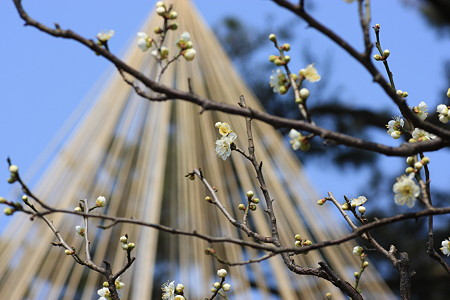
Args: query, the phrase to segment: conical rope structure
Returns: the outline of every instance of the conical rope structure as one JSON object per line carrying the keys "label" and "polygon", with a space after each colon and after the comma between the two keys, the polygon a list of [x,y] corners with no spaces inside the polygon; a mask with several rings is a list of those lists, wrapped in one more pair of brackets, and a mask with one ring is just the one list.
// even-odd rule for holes
{"label": "conical rope structure", "polygon": [[[244,118],[213,112],[200,113],[201,107],[181,101],[150,102],[139,97],[120,75],[115,71],[91,106],[59,147],[58,154],[46,168],[32,191],[50,205],[60,208],[74,208],[80,199],[88,198],[92,203],[97,196],[104,195],[109,201],[103,212],[112,216],[127,217],[214,236],[237,237],[252,240],[228,222],[216,207],[203,199],[209,193],[199,180],[190,181],[184,175],[201,166],[204,176],[218,188],[217,194],[229,212],[239,219],[243,213],[237,209],[239,203],[245,203],[245,191],[252,190],[261,197],[258,183],[250,163],[241,155],[235,152],[225,162],[216,155],[214,148],[218,133],[214,125],[217,121],[228,122],[238,137],[235,142],[242,149],[247,147],[246,125]],[[211,245],[201,239],[163,233],[153,229],[127,224],[118,224],[107,231],[95,228],[102,221],[90,220],[90,236],[93,260],[100,265],[105,258],[116,271],[126,262],[125,252],[120,248],[119,237],[125,233],[138,245],[132,253],[136,258],[135,264],[120,277],[126,286],[121,292],[123,299],[158,299],[162,283],[173,280],[184,283],[188,299],[204,299],[208,294],[217,269],[224,267],[230,271],[227,279],[232,285],[233,299],[323,299],[326,292],[331,292],[335,299],[345,299],[341,292],[327,281],[310,276],[299,276],[289,271],[279,256],[257,263],[233,267],[224,266],[203,251],[212,246],[221,257],[233,263],[259,257],[264,253],[253,249],[225,243]],[[0,253],[0,295],[6,299],[95,299],[104,279],[99,274],[79,265],[60,248],[51,246],[56,239],[47,226],[38,220],[32,221],[22,215],[15,215],[3,231]],[[256,120],[253,124],[253,135],[257,158],[262,161],[268,187],[274,199],[274,207],[283,244],[293,246],[296,233],[315,242],[325,241],[348,234],[346,223],[329,212],[326,206],[320,207],[315,204],[318,199],[293,152],[275,129]],[[263,108],[237,73],[215,37],[202,20],[189,0],[168,1],[179,14],[177,22],[180,30],[167,35],[167,45],[172,53],[176,53],[175,42],[182,31],[188,31],[197,51],[197,57],[191,62],[180,59],[169,67],[162,76],[160,83],[225,103],[236,105],[243,94],[248,106],[258,110]],[[318,261],[325,261],[348,281],[353,281],[353,272],[359,270],[360,259],[351,253],[355,243],[350,242],[293,257],[301,266],[318,267]],[[364,271],[360,286],[366,299],[395,299],[373,266]],[[66,240],[83,256],[84,240],[75,234],[74,227],[83,221],[79,216],[55,214],[49,217]],[[133,44],[125,57],[126,62],[154,79],[159,69],[156,60],[147,52],[143,52]],[[259,208],[249,214],[249,225],[257,232],[270,236],[270,222],[261,203]],[[141,31],[150,33],[155,26],[161,26],[161,18],[153,13]]]}

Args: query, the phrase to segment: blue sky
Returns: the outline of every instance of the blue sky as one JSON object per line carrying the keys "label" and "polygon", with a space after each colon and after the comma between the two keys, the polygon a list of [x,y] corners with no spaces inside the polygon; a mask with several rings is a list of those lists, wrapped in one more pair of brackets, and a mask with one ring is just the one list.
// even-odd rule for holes
{"label": "blue sky", "polygon": [[[2,66],[0,85],[2,92],[0,99],[0,146],[0,195],[7,195],[12,189],[6,182],[7,177],[6,157],[10,156],[23,170],[27,170],[80,101],[97,81],[110,67],[107,62],[76,43],[47,36],[30,27],[24,27],[13,7],[12,1],[1,1],[0,6],[0,31]],[[399,1],[373,1],[373,24],[378,23],[382,26],[382,46],[391,50],[390,63],[398,88],[409,92],[410,105],[415,105],[425,100],[433,111],[446,84],[443,61],[450,59],[450,38],[444,38],[429,28],[415,8],[405,6]],[[42,0],[38,1],[24,1],[24,6],[32,17],[48,25],[58,22],[63,28],[70,28],[86,36],[94,37],[97,32],[103,29],[114,29],[116,33],[110,45],[114,52],[123,53],[127,46],[134,41],[135,35],[153,7],[155,1],[142,0],[126,1],[87,0],[73,1]],[[391,109],[395,115],[395,106],[371,80],[368,74],[345,53],[315,31],[300,24],[295,27],[299,37],[292,47],[291,56],[300,55],[307,48],[313,51],[320,59],[315,63],[319,71],[326,69],[327,56],[332,56],[333,65],[329,74],[321,73],[322,77],[327,77],[336,91],[343,95],[347,104],[352,106]],[[255,27],[265,25],[269,16],[277,23],[290,19],[292,15],[267,0],[195,0],[194,2],[208,24],[214,25],[226,15],[236,15]],[[357,15],[356,4],[348,4],[340,0],[314,1],[315,6],[313,14],[360,50],[362,45],[361,36]],[[361,187],[369,174],[365,172],[364,176],[351,169],[345,171],[320,167],[310,164],[307,171],[320,193],[331,191],[353,197],[357,187]],[[449,173],[443,165],[432,161],[431,166],[437,184],[447,184]],[[390,158],[385,163],[390,166],[401,166],[404,159]],[[296,66],[300,67],[311,62],[304,61],[300,58]],[[443,160],[448,159],[448,152],[436,159]],[[394,146],[398,141],[383,139]]]}

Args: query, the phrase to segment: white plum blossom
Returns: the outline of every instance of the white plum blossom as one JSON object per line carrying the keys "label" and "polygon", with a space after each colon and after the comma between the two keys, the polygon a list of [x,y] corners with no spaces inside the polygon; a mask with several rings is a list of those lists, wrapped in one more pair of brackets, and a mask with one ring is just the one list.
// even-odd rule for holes
{"label": "white plum blossom", "polygon": [[159,51],[156,49],[151,51],[150,53],[155,59],[159,60],[163,60],[167,58],[169,54],[169,49],[166,47],[162,46]]}
{"label": "white plum blossom", "polygon": [[[181,49],[185,49],[193,47],[192,46],[191,38],[189,32],[183,32],[178,39],[177,38],[176,45]],[[191,47],[189,47],[190,45]]]}
{"label": "white plum blossom", "polygon": [[138,48],[145,52],[146,51],[152,46],[152,40],[146,33],[142,32],[138,32],[137,34],[138,38],[137,44]]}
{"label": "white plum blossom", "polygon": [[450,237],[449,239],[445,239],[441,244],[442,246],[440,249],[444,255],[449,256],[450,256]]}
{"label": "white plum blossom", "polygon": [[99,207],[104,207],[106,203],[106,198],[103,196],[99,196],[96,200],[96,206]]}
{"label": "white plum blossom", "polygon": [[216,140],[216,148],[215,150],[217,155],[218,155],[224,160],[226,160],[231,154],[231,146],[234,141],[237,137],[237,136],[233,131],[226,136],[222,136],[219,140]]}
{"label": "white plum blossom", "polygon": [[314,66],[314,64],[309,64],[306,68],[302,69],[299,71],[299,75],[302,76],[307,80],[311,82],[316,82],[320,80],[321,78],[321,77],[318,73],[317,69]]}
{"label": "white plum blossom", "polygon": [[412,172],[409,176],[403,175],[397,178],[397,182],[393,186],[393,190],[395,194],[394,200],[396,204],[401,205],[406,205],[410,208],[414,206],[416,199],[420,193],[420,189],[418,185],[414,182],[413,178],[414,174]]}
{"label": "white plum blossom", "polygon": [[309,149],[310,145],[308,139],[295,129],[291,129],[289,133],[290,140],[293,150],[297,150],[300,149],[304,151],[306,151]]}
{"label": "white plum blossom", "polygon": [[412,109],[415,115],[422,120],[422,121],[426,119],[428,115],[428,107],[426,103],[422,101],[423,102],[420,102],[418,106],[414,107]]}
{"label": "white plum blossom", "polygon": [[415,128],[413,132],[411,134],[414,140],[419,142],[429,140],[436,138],[436,135],[429,133],[424,130],[417,128]]}
{"label": "white plum blossom", "polygon": [[353,249],[353,254],[357,256],[361,256],[362,255],[364,250],[363,249],[361,246],[355,246]]}
{"label": "white plum blossom", "polygon": [[284,94],[287,92],[287,88],[289,85],[286,74],[285,74],[279,69],[275,70],[277,71],[272,71],[272,76],[271,74],[269,83],[272,88],[274,93]]}
{"label": "white plum blossom", "polygon": [[227,276],[227,271],[224,269],[219,269],[217,272],[218,277],[223,278]]}
{"label": "white plum blossom", "polygon": [[392,138],[396,139],[400,138],[403,128],[404,124],[404,120],[399,116],[397,116],[392,119],[394,120],[390,120],[386,126],[388,128],[387,132]]}
{"label": "white plum blossom", "polygon": [[113,36],[114,36],[115,31],[114,30],[111,30],[107,31],[102,31],[97,34],[97,38],[100,42],[105,43]]}
{"label": "white plum blossom", "polygon": [[219,129],[219,132],[222,136],[226,136],[232,132],[231,128],[229,124],[225,122],[216,122],[215,127]]}
{"label": "white plum blossom", "polygon": [[368,199],[364,196],[358,196],[360,197],[350,199],[350,203],[352,207],[355,207],[363,205],[367,200]]}
{"label": "white plum blossom", "polygon": [[97,293],[100,297],[101,296],[98,300],[107,300],[111,299],[110,291],[109,291],[108,287],[103,287],[103,288],[98,290]]}
{"label": "white plum blossom", "polygon": [[445,124],[449,122],[450,118],[450,115],[448,106],[444,104],[441,104],[437,106],[437,111],[439,114],[439,121]]}
{"label": "white plum blossom", "polygon": [[175,288],[174,281],[170,282],[167,282],[163,284],[161,288],[163,293],[162,295],[162,299],[167,300],[173,300],[175,295],[174,296]]}

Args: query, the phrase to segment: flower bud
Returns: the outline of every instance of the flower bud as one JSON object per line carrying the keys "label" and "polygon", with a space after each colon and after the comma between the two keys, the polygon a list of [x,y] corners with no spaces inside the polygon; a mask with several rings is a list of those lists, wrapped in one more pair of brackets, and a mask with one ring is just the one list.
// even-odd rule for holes
{"label": "flower bud", "polygon": [[7,201],[4,197],[0,197],[0,204],[5,204]]}
{"label": "flower bud", "polygon": [[273,63],[277,66],[281,66],[285,65],[285,61],[279,58],[275,59]]}
{"label": "flower bud", "polygon": [[353,254],[357,256],[361,256],[363,253],[364,249],[360,246],[355,246],[353,249]]}
{"label": "flower bud", "polygon": [[219,282],[214,282],[213,287],[217,289],[219,289],[221,285]]}
{"label": "flower bud", "polygon": [[421,162],[417,162],[414,164],[414,168],[417,170],[418,170],[422,169],[423,165]]}
{"label": "flower bud", "polygon": [[213,203],[213,199],[209,196],[206,196],[205,199],[205,201],[212,203]]}
{"label": "flower bud", "polygon": [[154,29],[154,33],[157,34],[161,34],[163,31],[163,29],[158,26],[157,25]]}
{"label": "flower bud", "polygon": [[156,13],[160,16],[164,16],[165,12],[166,14],[166,8],[164,6],[160,6],[156,8]]}
{"label": "flower bud", "polygon": [[312,245],[312,241],[310,240],[305,240],[303,243],[304,246],[308,246]]}
{"label": "flower bud", "polygon": [[165,5],[163,1],[160,1],[156,2],[155,6],[156,8],[161,7],[165,7]]}
{"label": "flower bud", "polygon": [[260,201],[260,199],[258,198],[253,198],[251,201],[256,204],[258,204]]}
{"label": "flower bud", "polygon": [[348,203],[343,203],[341,206],[342,209],[344,210],[348,210],[349,208]]}
{"label": "flower bud", "polygon": [[27,195],[23,195],[22,198],[23,201],[26,202],[28,201],[28,196]]}
{"label": "flower bud", "polygon": [[289,51],[290,49],[290,44],[287,43],[283,44],[280,48],[280,50]]}
{"label": "flower bud", "polygon": [[177,300],[185,300],[185,297],[181,295],[177,295],[172,299]]}
{"label": "flower bud", "polygon": [[176,292],[178,293],[182,293],[184,289],[185,288],[183,284],[179,283],[180,284],[177,284],[176,288]]}
{"label": "flower bud", "polygon": [[403,91],[401,90],[397,90],[396,93],[398,96],[402,97],[403,93]]}
{"label": "flower bud", "polygon": [[250,204],[249,207],[250,210],[255,211],[257,208],[258,207],[254,204]]}
{"label": "flower bud", "polygon": [[104,281],[102,286],[107,288],[108,286],[109,288],[109,283],[106,281]]}
{"label": "flower bud", "polygon": [[386,48],[383,52],[383,56],[384,58],[388,58],[390,55],[390,51],[387,49]]}
{"label": "flower bud", "polygon": [[223,278],[227,276],[227,271],[224,269],[219,269],[217,272],[218,277]]}
{"label": "flower bud", "polygon": [[450,97],[450,88],[448,88],[447,93],[448,94],[446,94],[449,99]]}
{"label": "flower bud", "polygon": [[170,30],[177,30],[178,28],[178,24],[176,23],[174,23],[167,26],[169,27],[166,27]]}
{"label": "flower bud", "polygon": [[326,201],[326,199],[321,199],[317,201],[317,204],[320,205],[324,205],[324,204]]}
{"label": "flower bud", "polygon": [[238,208],[239,210],[243,210],[243,212],[246,208],[247,207],[243,204],[239,204]]}
{"label": "flower bud", "polygon": [[269,36],[269,40],[271,40],[273,42],[277,41],[276,40],[276,35],[274,34],[270,34]]}
{"label": "flower bud", "polygon": [[124,243],[122,245],[121,243],[121,248],[124,250],[128,250],[128,244]]}
{"label": "flower bud", "polygon": [[10,165],[9,167],[9,171],[12,173],[17,174],[19,169],[17,165]]}
{"label": "flower bud", "polygon": [[9,216],[13,214],[14,212],[14,211],[11,207],[7,207],[5,208],[4,209],[4,214],[7,216]]}
{"label": "flower bud", "polygon": [[405,169],[405,173],[409,174],[415,172],[414,168],[410,167],[408,167]]}
{"label": "flower bud", "polygon": [[121,236],[119,240],[120,240],[121,243],[126,244],[128,242],[128,238],[125,234],[124,236]]}
{"label": "flower bud", "polygon": [[96,206],[99,207],[104,207],[106,203],[106,198],[103,196],[99,196],[96,200]]}
{"label": "flower bud", "polygon": [[409,93],[408,95],[408,92],[403,92],[401,96],[404,98],[408,97]]}
{"label": "flower bud", "polygon": [[64,250],[66,251],[64,251],[66,255],[72,255],[73,253],[73,251],[66,249]]}
{"label": "flower bud", "polygon": [[382,58],[379,54],[375,54],[373,57],[374,59],[378,61],[382,60]]}
{"label": "flower bud", "polygon": [[380,24],[376,24],[374,27],[375,30],[378,31],[379,31],[381,27]]}
{"label": "flower bud", "polygon": [[289,63],[291,59],[290,56],[286,55],[285,57],[284,55],[284,59],[285,63]]}
{"label": "flower bud", "polygon": [[423,157],[421,160],[422,164],[425,165],[429,164],[430,160],[430,158],[428,157]]}
{"label": "flower bud", "polygon": [[295,246],[300,247],[301,247],[302,243],[301,241],[296,241],[295,244]]}
{"label": "flower bud", "polygon": [[252,190],[248,190],[246,194],[247,198],[251,199],[254,195],[254,192]]}
{"label": "flower bud", "polygon": [[369,266],[369,262],[365,261],[362,266],[363,268],[367,268]]}
{"label": "flower bud", "polygon": [[297,234],[293,237],[297,240],[302,240],[301,236],[298,234]]}
{"label": "flower bud", "polygon": [[269,57],[269,61],[272,62],[273,62],[278,58],[280,57],[275,55],[270,55]]}
{"label": "flower bud", "polygon": [[409,165],[413,165],[415,161],[415,157],[413,156],[409,156],[408,158],[407,156],[406,163]]}
{"label": "flower bud", "polygon": [[364,214],[366,212],[366,208],[363,206],[359,206],[358,209],[359,213]]}
{"label": "flower bud", "polygon": [[360,273],[358,272],[354,272],[354,276],[357,280],[360,276]]}
{"label": "flower bud", "polygon": [[331,300],[332,298],[332,294],[329,292],[328,291],[325,295],[325,296],[327,300]]}
{"label": "flower bud", "polygon": [[310,91],[306,88],[301,88],[303,89],[300,89],[299,93],[302,100],[306,100],[309,96],[310,95]]}
{"label": "flower bud", "polygon": [[223,283],[222,289],[225,293],[226,292],[230,291],[231,287],[231,285],[227,283],[225,283],[224,285]]}
{"label": "flower bud", "polygon": [[171,11],[169,14],[168,18],[172,20],[176,19],[178,15],[176,11]]}
{"label": "flower bud", "polygon": [[128,251],[129,249],[130,251],[134,249],[136,247],[135,243],[130,242],[130,243],[127,244],[128,247]]}

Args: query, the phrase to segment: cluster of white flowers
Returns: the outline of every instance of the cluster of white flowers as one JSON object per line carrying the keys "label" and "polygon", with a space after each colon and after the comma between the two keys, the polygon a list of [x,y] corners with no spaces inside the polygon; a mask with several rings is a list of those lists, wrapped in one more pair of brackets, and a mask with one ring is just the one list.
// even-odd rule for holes
{"label": "cluster of white flowers", "polygon": [[139,32],[137,33],[138,39],[137,44],[138,48],[145,52],[146,51],[152,47],[153,43],[153,39],[143,32]]}
{"label": "cluster of white flowers", "polygon": [[217,272],[218,277],[222,278],[222,283],[217,282],[213,283],[213,287],[211,290],[211,292],[215,293],[216,291],[221,289],[222,290],[225,292],[227,292],[231,290],[231,285],[227,283],[224,283],[225,278],[228,274],[226,270],[224,269],[219,269]]}
{"label": "cluster of white flowers", "polygon": [[168,280],[168,282],[164,283],[161,288],[163,293],[162,294],[162,299],[165,300],[185,300],[185,299],[184,295],[183,297],[184,285],[180,283],[175,287],[175,282],[173,281],[169,282]]}
{"label": "cluster of white flowers", "polygon": [[415,128],[411,134],[412,135],[412,139],[408,140],[411,142],[418,142],[430,140],[436,138],[436,135],[429,133],[419,128]]}
{"label": "cluster of white flowers", "polygon": [[396,204],[401,205],[406,205],[410,208],[414,206],[416,199],[420,193],[420,189],[413,179],[415,173],[412,173],[407,176],[403,175],[396,179],[397,181],[393,186],[393,191],[395,194],[394,199]]}
{"label": "cluster of white flowers", "polygon": [[449,108],[448,106],[444,104],[441,104],[437,106],[437,112],[440,114],[438,115],[440,122],[441,122],[445,124],[449,122],[450,118],[450,113]]}
{"label": "cluster of white flowers", "polygon": [[441,244],[442,246],[440,249],[444,255],[449,256],[450,256],[450,237],[449,239],[445,239]]}
{"label": "cluster of white flowers", "polygon": [[291,129],[289,133],[290,141],[293,150],[297,150],[300,149],[304,151],[305,151],[309,150],[310,146],[310,144],[309,140],[305,135],[304,137],[301,133],[294,129]]}
{"label": "cluster of white flowers", "polygon": [[232,131],[228,123],[224,122],[216,122],[215,127],[219,129],[219,133],[220,133],[222,137],[220,139],[216,140],[216,146],[215,150],[217,154],[218,155],[224,160],[226,160],[231,154],[232,146],[234,141],[237,137],[236,133],[232,132]]}
{"label": "cluster of white flowers", "polygon": [[353,249],[353,254],[357,256],[361,256],[363,254],[364,250],[361,246],[355,246]]}
{"label": "cluster of white flowers", "polygon": [[316,82],[320,80],[321,78],[321,77],[318,73],[317,69],[314,66],[314,64],[310,64],[305,68],[300,70],[299,72],[299,76],[303,77],[307,80],[311,82]]}
{"label": "cluster of white flowers", "polygon": [[396,139],[400,138],[401,135],[403,131],[404,121],[400,116],[397,116],[392,119],[394,120],[390,120],[386,126],[388,129],[387,133],[393,138]]}
{"label": "cluster of white flowers", "polygon": [[196,54],[196,50],[193,47],[193,45],[189,32],[183,32],[180,36],[176,43],[181,52],[180,52],[187,61],[191,61],[195,58]]}

